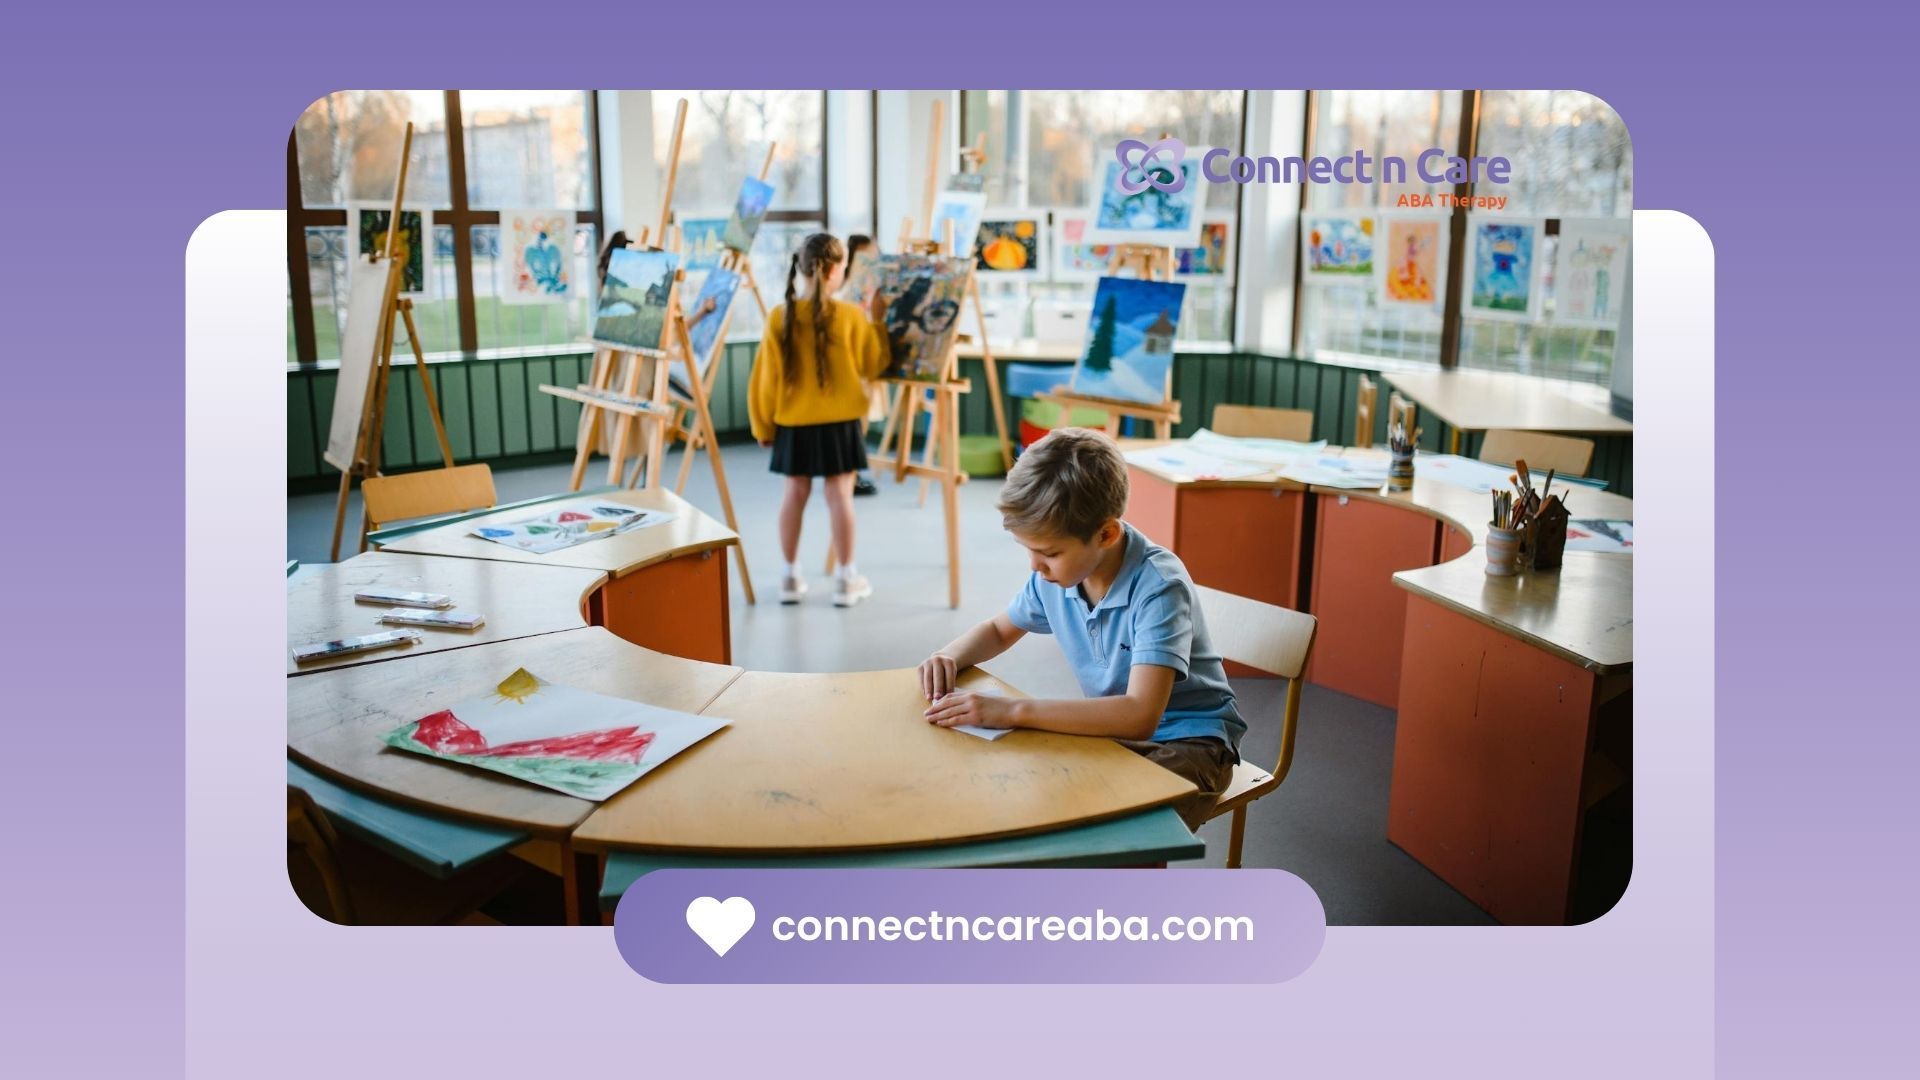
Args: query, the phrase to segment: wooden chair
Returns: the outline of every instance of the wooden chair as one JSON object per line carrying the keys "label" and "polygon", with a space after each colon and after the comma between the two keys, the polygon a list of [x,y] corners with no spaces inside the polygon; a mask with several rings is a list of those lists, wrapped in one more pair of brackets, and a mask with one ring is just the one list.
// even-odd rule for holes
{"label": "wooden chair", "polygon": [[1396,392],[1390,395],[1388,426],[1390,432],[1394,424],[1399,423],[1410,438],[1418,438],[1418,404]]}
{"label": "wooden chair", "polygon": [[1277,765],[1270,771],[1244,761],[1234,767],[1232,780],[1208,815],[1208,820],[1231,812],[1233,819],[1227,867],[1240,868],[1247,805],[1277,789],[1287,776],[1293,756],[1304,672],[1318,621],[1310,615],[1199,585],[1195,586],[1213,645],[1224,658],[1289,680],[1281,719],[1280,748]]}
{"label": "wooden chair", "polygon": [[478,911],[481,905],[534,874],[529,866],[505,855],[445,879],[431,878],[337,829],[330,817],[304,789],[288,784],[288,876],[298,898],[318,916],[341,925],[394,925],[487,924],[495,922]]}
{"label": "wooden chair", "polygon": [[1312,440],[1314,413],[1310,410],[1273,408],[1220,404],[1213,411],[1210,428],[1218,434],[1235,437],[1253,437],[1305,442]]}
{"label": "wooden chair", "polygon": [[1504,430],[1490,430],[1485,433],[1478,457],[1482,461],[1511,467],[1518,460],[1526,460],[1530,470],[1544,475],[1549,469],[1567,476],[1586,476],[1596,446],[1592,440],[1526,431]]}
{"label": "wooden chair", "polygon": [[1359,385],[1356,396],[1356,424],[1354,440],[1352,445],[1358,448],[1371,448],[1373,444],[1375,425],[1375,411],[1377,403],[1377,383],[1363,374],[1359,379]]}
{"label": "wooden chair", "polygon": [[362,492],[370,529],[377,530],[399,521],[490,508],[495,505],[496,494],[489,466],[483,464],[468,465],[367,478],[363,483]]}

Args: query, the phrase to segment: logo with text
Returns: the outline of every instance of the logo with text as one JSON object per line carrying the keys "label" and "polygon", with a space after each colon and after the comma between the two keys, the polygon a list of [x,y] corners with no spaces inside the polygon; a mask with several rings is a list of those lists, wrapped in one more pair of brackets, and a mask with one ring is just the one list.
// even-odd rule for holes
{"label": "logo with text", "polygon": [[[1505,185],[1511,182],[1512,162],[1503,156],[1461,157],[1441,147],[1430,147],[1411,157],[1371,154],[1361,149],[1334,156],[1247,156],[1222,148],[1207,149],[1201,156],[1197,172],[1208,181],[1217,184],[1286,184]],[[1121,167],[1115,172],[1114,187],[1129,197],[1151,189],[1174,195],[1184,190],[1191,167],[1184,165],[1188,148],[1182,141],[1169,135],[1151,144],[1130,138],[1116,144],[1115,156]],[[1504,209],[1506,195],[1403,192],[1394,197],[1397,207],[1469,206],[1484,209]]]}
{"label": "logo with text", "polygon": [[1181,166],[1186,154],[1186,146],[1176,138],[1166,137],[1150,145],[1137,139],[1126,139],[1117,144],[1115,154],[1121,168],[1116,172],[1115,187],[1126,195],[1138,194],[1150,188],[1173,194],[1181,192],[1185,188],[1187,176]]}

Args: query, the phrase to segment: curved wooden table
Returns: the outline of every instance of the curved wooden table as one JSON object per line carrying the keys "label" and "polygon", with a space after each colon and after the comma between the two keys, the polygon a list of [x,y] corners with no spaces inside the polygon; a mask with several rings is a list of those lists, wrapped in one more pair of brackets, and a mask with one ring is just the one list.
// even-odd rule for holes
{"label": "curved wooden table", "polygon": [[[1018,730],[993,742],[928,724],[914,669],[837,674],[745,672],[704,710],[705,715],[726,717],[730,726],[597,808],[573,834],[579,848],[754,854],[805,854],[862,849],[920,847],[1022,835],[1093,822],[1167,804],[1195,790],[1191,783],[1108,740]],[[977,670],[966,672],[961,685],[1010,692],[998,679]]]}
{"label": "curved wooden table", "polygon": [[[714,663],[727,663],[731,658],[729,595],[725,549],[740,544],[736,533],[669,490],[656,488],[566,493],[407,529],[382,531],[373,537],[383,551],[600,571],[607,578],[590,598],[589,621],[645,648]],[[471,535],[481,525],[511,523],[538,516],[557,502],[591,498],[675,514],[673,520],[543,554],[530,553]]]}
{"label": "curved wooden table", "polygon": [[[288,580],[287,674],[298,675],[585,627],[589,596],[608,579],[604,571],[474,560],[438,558],[373,550],[334,564],[317,564],[298,568]],[[419,644],[296,664],[291,650],[300,645],[390,629],[376,619],[391,606],[356,602],[355,593],[371,588],[442,593],[452,597],[455,609],[483,614],[486,624],[474,630],[417,627],[424,639]]]}
{"label": "curved wooden table", "polygon": [[[1104,857],[1107,865],[1200,854],[1200,844],[1180,825],[1186,846],[1170,845],[1166,805],[1193,790],[1190,783],[1110,741],[1021,730],[993,742],[926,724],[913,669],[843,674],[758,673],[666,655],[629,644],[602,628],[585,628],[316,673],[289,681],[288,746],[291,759],[327,779],[402,808],[527,833],[555,855],[572,916],[584,915],[607,853],[629,851],[700,857],[841,855],[873,850],[929,849],[928,865],[942,862],[933,849],[949,845],[973,862]],[[727,717],[730,726],[683,752],[610,800],[597,804],[492,773],[386,747],[382,735],[424,715],[484,694],[518,666],[553,682],[678,710]],[[1086,829],[1071,845],[1019,845],[1018,838],[1118,819],[1145,819],[1134,830]],[[974,671],[962,683],[1013,692],[984,672]],[[966,842],[1003,839],[1014,846],[999,852]]]}

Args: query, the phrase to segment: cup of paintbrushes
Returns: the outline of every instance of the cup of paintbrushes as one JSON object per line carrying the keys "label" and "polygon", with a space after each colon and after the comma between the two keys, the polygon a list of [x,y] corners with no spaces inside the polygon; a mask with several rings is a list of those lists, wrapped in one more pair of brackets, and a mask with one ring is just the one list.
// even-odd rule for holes
{"label": "cup of paintbrushes", "polygon": [[1520,561],[1520,554],[1524,531],[1518,528],[1506,528],[1490,523],[1483,546],[1487,559],[1485,573],[1490,576],[1511,576],[1518,572]]}

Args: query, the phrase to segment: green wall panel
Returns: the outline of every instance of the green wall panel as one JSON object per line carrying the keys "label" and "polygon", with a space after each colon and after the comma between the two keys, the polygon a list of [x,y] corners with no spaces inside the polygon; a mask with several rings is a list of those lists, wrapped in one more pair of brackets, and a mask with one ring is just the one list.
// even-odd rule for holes
{"label": "green wall panel", "polygon": [[[537,392],[541,383],[571,386],[588,380],[592,355],[569,350],[549,355],[494,357],[434,365],[431,373],[457,460],[510,464],[525,460],[548,460],[572,451],[581,406]],[[1174,386],[1184,417],[1176,432],[1185,436],[1206,425],[1215,406],[1222,403],[1313,409],[1315,437],[1351,444],[1359,380],[1364,374],[1380,385],[1373,442],[1384,444],[1391,388],[1377,371],[1248,353],[1183,355],[1175,359]],[[337,378],[332,371],[297,370],[288,373],[288,472],[291,489],[319,490],[336,481],[337,472],[321,460]],[[397,470],[438,464],[438,450],[414,368],[407,364],[394,369],[382,465]],[[748,385],[756,343],[735,341],[722,350],[710,405],[722,442],[750,439]],[[975,389],[960,402],[963,433],[992,434],[994,429],[983,361],[968,358],[959,369]],[[1597,439],[1593,473],[1624,494],[1631,495],[1632,449],[1630,436]],[[1447,427],[1430,415],[1421,421],[1423,448],[1445,448]],[[1010,436],[1018,432],[1019,402],[1007,399],[1005,418]],[[1480,436],[1465,439],[1464,453],[1476,453]],[[1008,361],[1001,360],[998,371],[1004,388]],[[1061,364],[1062,382],[1072,366]]]}

